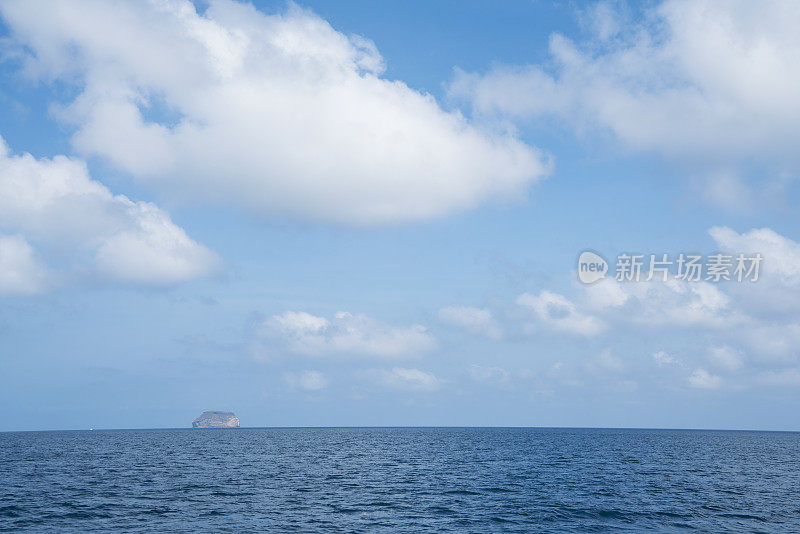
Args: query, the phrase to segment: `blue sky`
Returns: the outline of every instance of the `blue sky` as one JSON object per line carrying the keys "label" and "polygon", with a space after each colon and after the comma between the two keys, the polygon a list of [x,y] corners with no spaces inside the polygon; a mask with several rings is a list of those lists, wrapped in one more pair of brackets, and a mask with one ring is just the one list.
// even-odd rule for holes
{"label": "blue sky", "polygon": [[[0,430],[185,426],[203,409],[235,410],[243,425],[541,425],[799,429],[800,263],[796,175],[800,44],[791,23],[800,13],[779,1],[754,14],[746,3],[418,2],[202,3],[61,5],[0,3],[3,27],[0,97],[0,135],[9,149],[0,155],[0,399],[8,409]],[[587,248],[613,262],[619,253],[762,253],[763,275],[757,283],[578,283],[575,260]]]}

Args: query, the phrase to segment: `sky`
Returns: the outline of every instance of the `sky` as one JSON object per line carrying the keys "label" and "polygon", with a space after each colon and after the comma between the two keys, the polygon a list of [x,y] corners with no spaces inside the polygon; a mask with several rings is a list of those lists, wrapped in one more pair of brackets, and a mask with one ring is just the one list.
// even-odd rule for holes
{"label": "sky", "polygon": [[[0,402],[5,408],[0,430],[185,427],[203,410],[232,410],[245,426],[499,425],[800,430],[800,225],[798,188],[800,107],[800,6],[786,2],[570,2],[274,1],[34,2],[0,1]],[[679,255],[761,257],[757,279],[682,279]],[[606,277],[587,285],[577,277],[578,257],[590,250],[606,261]],[[620,254],[643,255],[643,279],[618,280]],[[646,280],[650,254],[673,261],[665,275]]]}

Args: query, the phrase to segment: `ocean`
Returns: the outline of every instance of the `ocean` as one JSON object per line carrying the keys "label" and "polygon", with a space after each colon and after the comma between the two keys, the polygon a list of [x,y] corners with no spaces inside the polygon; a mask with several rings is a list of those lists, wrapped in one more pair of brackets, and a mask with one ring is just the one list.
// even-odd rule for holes
{"label": "ocean", "polygon": [[534,428],[243,428],[239,429],[200,429],[19,432],[0,433],[0,530],[46,532],[126,531],[131,532],[537,532],[800,532],[800,433],[725,431]]}

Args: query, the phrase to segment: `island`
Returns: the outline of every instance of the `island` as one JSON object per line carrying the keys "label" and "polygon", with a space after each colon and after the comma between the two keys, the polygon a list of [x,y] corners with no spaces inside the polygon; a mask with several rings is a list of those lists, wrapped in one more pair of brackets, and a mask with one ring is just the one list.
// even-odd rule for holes
{"label": "island", "polygon": [[192,422],[192,428],[238,428],[240,424],[239,420],[233,412],[217,411],[204,411],[201,415]]}

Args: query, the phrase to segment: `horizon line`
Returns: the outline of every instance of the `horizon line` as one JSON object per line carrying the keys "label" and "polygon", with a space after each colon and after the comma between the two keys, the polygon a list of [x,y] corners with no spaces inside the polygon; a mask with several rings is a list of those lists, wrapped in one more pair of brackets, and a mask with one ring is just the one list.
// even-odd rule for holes
{"label": "horizon line", "polygon": [[286,425],[284,426],[255,426],[194,428],[190,426],[186,427],[145,427],[123,428],[93,428],[59,429],[9,430],[0,430],[0,434],[7,433],[40,432],[72,432],[117,431],[172,430],[255,430],[261,429],[286,430],[296,429],[323,430],[348,429],[499,429],[582,430],[626,430],[649,431],[736,432],[800,433],[800,430],[766,429],[734,428],[651,427],[640,427],[624,426],[618,427],[596,426],[539,426],[517,425],[312,425],[298,426]]}

